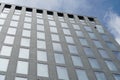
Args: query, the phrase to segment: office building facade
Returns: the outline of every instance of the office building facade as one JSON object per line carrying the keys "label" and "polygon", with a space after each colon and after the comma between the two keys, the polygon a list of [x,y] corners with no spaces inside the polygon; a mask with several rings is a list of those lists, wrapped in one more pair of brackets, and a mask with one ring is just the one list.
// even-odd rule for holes
{"label": "office building facade", "polygon": [[0,6],[0,80],[120,80],[120,61],[119,63],[120,48],[116,41],[114,39],[110,34],[100,23],[95,17],[82,16],[78,15],[64,13],[60,12],[44,10],[39,9],[13,5],[9,4],[1,3]]}

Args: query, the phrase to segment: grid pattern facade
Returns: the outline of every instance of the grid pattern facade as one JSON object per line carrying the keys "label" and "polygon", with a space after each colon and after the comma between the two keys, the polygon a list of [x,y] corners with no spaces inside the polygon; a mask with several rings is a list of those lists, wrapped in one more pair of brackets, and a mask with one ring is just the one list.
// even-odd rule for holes
{"label": "grid pattern facade", "polygon": [[[64,13],[52,11],[43,10],[31,8],[12,5],[1,3],[0,8],[0,80],[120,80],[120,61],[119,63],[120,48],[119,46],[110,34],[105,30],[96,18],[89,17],[85,16],[81,16]],[[115,55],[116,53],[117,57]]]}

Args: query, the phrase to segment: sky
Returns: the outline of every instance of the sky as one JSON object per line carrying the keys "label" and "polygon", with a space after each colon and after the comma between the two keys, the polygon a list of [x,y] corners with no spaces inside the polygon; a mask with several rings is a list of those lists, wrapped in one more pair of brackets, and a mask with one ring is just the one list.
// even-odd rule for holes
{"label": "sky", "polygon": [[22,6],[26,6],[31,7],[43,9],[52,10],[61,12],[65,12],[73,14],[89,16],[97,17],[100,22],[102,23],[103,27],[104,27],[112,34],[115,39],[120,45],[120,7],[119,9],[120,4],[120,0],[0,0],[0,2],[9,3],[18,5]]}

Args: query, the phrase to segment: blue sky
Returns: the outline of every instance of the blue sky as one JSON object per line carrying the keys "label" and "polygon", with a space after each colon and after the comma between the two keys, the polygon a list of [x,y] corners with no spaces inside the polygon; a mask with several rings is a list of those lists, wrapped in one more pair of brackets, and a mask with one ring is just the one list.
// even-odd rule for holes
{"label": "blue sky", "polygon": [[112,34],[119,43],[120,43],[120,7],[119,9],[120,4],[120,0],[0,0],[0,2],[9,3],[24,6],[22,5],[27,6],[28,6],[36,8],[51,10],[53,10],[63,12],[71,13],[81,15],[93,16],[97,17],[104,26],[105,27],[106,27],[109,32],[112,33]]}

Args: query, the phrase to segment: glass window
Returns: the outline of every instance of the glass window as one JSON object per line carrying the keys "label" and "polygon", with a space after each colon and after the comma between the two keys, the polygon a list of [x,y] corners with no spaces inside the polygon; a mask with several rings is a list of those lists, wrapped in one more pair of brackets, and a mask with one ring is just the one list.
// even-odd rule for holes
{"label": "glass window", "polygon": [[104,41],[109,41],[110,40],[109,37],[104,34],[101,35]]}
{"label": "glass window", "polygon": [[16,74],[17,73],[24,74],[28,74],[28,62],[20,61],[18,61],[17,66]]}
{"label": "glass window", "polygon": [[9,13],[10,9],[11,8],[4,8],[3,12],[5,13]]}
{"label": "glass window", "polygon": [[48,65],[44,64],[37,64],[37,75],[43,77],[49,77],[49,75],[48,72],[49,74],[48,69]]}
{"label": "glass window", "polygon": [[[11,21],[10,24],[10,26],[17,27],[18,26],[18,22],[16,21]],[[0,22],[1,22],[1,21],[0,20]]]}
{"label": "glass window", "polygon": [[4,19],[0,19],[0,25],[3,25],[5,21]]}
{"label": "glass window", "polygon": [[72,24],[74,29],[79,30],[80,30],[80,26],[75,24]]}
{"label": "glass window", "polygon": [[55,34],[51,34],[51,37],[53,41],[60,41],[59,36]]}
{"label": "glass window", "polygon": [[32,16],[32,12],[26,12],[27,13],[24,15],[29,16],[31,17]]}
{"label": "glass window", "polygon": [[42,31],[44,31],[44,26],[42,25],[37,25],[37,30]]}
{"label": "glass window", "polygon": [[23,30],[22,35],[22,36],[26,37],[30,37],[31,33],[30,30]]}
{"label": "glass window", "polygon": [[90,21],[92,25],[93,24],[94,26],[95,22],[96,21]]}
{"label": "glass window", "polygon": [[21,13],[21,11],[19,10],[15,10],[14,14],[20,15]]}
{"label": "glass window", "polygon": [[47,53],[44,51],[37,51],[37,60],[42,61],[47,61]]}
{"label": "glass window", "polygon": [[86,24],[85,20],[79,20],[84,26]]}
{"label": "glass window", "polygon": [[93,41],[96,47],[99,48],[103,48],[103,47],[99,41],[93,40],[95,41]]}
{"label": "glass window", "polygon": [[46,49],[46,42],[44,41],[39,41],[38,39],[37,44],[37,48],[44,49]]}
{"label": "glass window", "polygon": [[31,24],[29,23],[24,23],[24,28],[29,29],[31,29]]}
{"label": "glass window", "polygon": [[0,55],[9,56],[11,56],[12,48],[13,47],[7,46],[2,46],[1,50]]}
{"label": "glass window", "polygon": [[13,44],[14,42],[14,37],[10,36],[6,36],[5,41],[4,39],[4,43],[9,44]]}
{"label": "glass window", "polygon": [[120,52],[119,51],[114,51],[113,54],[115,54],[115,55],[119,61],[120,59]]}
{"label": "glass window", "polygon": [[88,43],[86,39],[81,39],[83,38],[79,39],[81,44],[84,46],[88,46]]}
{"label": "glass window", "polygon": [[69,28],[68,27],[67,23],[61,23],[61,27],[65,28]]}
{"label": "glass window", "polygon": [[5,71],[6,73],[8,66],[9,60],[8,59],[4,59],[0,58],[0,65],[3,65],[1,66],[0,67],[0,71]]}
{"label": "glass window", "polygon": [[30,47],[30,39],[25,38],[21,38],[21,46]]}
{"label": "glass window", "polygon": [[32,15],[32,12],[28,11],[26,11],[26,14]]}
{"label": "glass window", "polygon": [[72,37],[66,36],[65,35],[66,42],[69,43],[74,43],[74,41]]}
{"label": "glass window", "polygon": [[54,20],[53,16],[51,15],[47,15],[49,20]]}
{"label": "glass window", "polygon": [[43,18],[43,15],[41,13],[37,13],[37,18]]}
{"label": "glass window", "polygon": [[29,16],[27,15],[31,16],[32,14],[32,12],[26,11],[26,16]]}
{"label": "glass window", "polygon": [[75,31],[78,37],[84,37],[84,35],[82,31]]}
{"label": "glass window", "polygon": [[26,12],[26,14],[24,15],[28,16],[32,16],[32,12]]}
{"label": "glass window", "polygon": [[62,49],[61,44],[57,43],[53,43],[53,50],[56,51],[62,51]]}
{"label": "glass window", "polygon": [[104,73],[102,72],[95,72],[95,73],[97,80],[107,80]]}
{"label": "glass window", "polygon": [[117,50],[117,47],[111,42],[107,42],[107,46],[112,50]]}
{"label": "glass window", "polygon": [[70,23],[75,23],[75,20],[73,19],[69,19],[70,21]]}
{"label": "glass window", "polygon": [[32,15],[32,12],[26,11],[26,14]]}
{"label": "glass window", "polygon": [[21,48],[20,49],[19,54],[19,58],[29,59],[29,49]]}
{"label": "glass window", "polygon": [[84,18],[80,19],[79,18],[80,23],[84,25],[86,25],[86,20],[85,22]]}
{"label": "glass window", "polygon": [[54,20],[54,17],[51,15],[47,15],[49,20]]}
{"label": "glass window", "polygon": [[63,54],[58,54],[56,53],[54,54],[55,58],[55,62],[61,64],[65,64],[65,62]]}
{"label": "glass window", "polygon": [[76,48],[76,46],[70,45],[68,45],[68,48],[71,54],[78,54],[78,52]]}
{"label": "glass window", "polygon": [[85,71],[84,70],[76,69],[76,73],[78,78],[78,80],[89,80]]}
{"label": "glass window", "polygon": [[100,54],[103,58],[109,58],[109,57],[105,50],[100,50],[101,49],[98,50]]}
{"label": "glass window", "polygon": [[97,39],[96,35],[93,33],[88,33],[88,35],[89,35],[91,39]]}
{"label": "glass window", "polygon": [[9,28],[7,33],[13,35],[17,34],[16,33],[16,28]]}
{"label": "glass window", "polygon": [[50,27],[50,31],[54,33],[58,33],[57,28],[55,27]]}
{"label": "glass window", "polygon": [[3,11],[5,13],[9,13],[10,9],[8,8],[4,8]]}
{"label": "glass window", "polygon": [[30,17],[25,17],[25,21],[27,22],[31,22],[32,20],[32,18]]}
{"label": "glass window", "polygon": [[40,39],[45,39],[45,33],[41,32],[37,32],[37,38]]}
{"label": "glass window", "polygon": [[5,75],[0,75],[0,80],[5,80]]}
{"label": "glass window", "polygon": [[93,52],[90,48],[86,47],[84,47],[84,51],[87,56],[94,56]]}
{"label": "glass window", "polygon": [[68,35],[72,35],[71,34],[69,29],[63,29],[64,34]]}
{"label": "glass window", "polygon": [[100,25],[96,25],[96,28],[99,33],[104,33],[103,27]]}
{"label": "glass window", "polygon": [[1,13],[0,14],[0,18],[7,18],[7,15],[9,14]]}
{"label": "glass window", "polygon": [[70,21],[74,20],[74,17],[72,18],[69,17],[69,20],[72,20]]}
{"label": "glass window", "polygon": [[32,12],[26,11],[26,16],[31,16],[32,14]]}
{"label": "glass window", "polygon": [[58,17],[59,21],[60,21],[64,22],[64,18],[62,17]]}
{"label": "glass window", "polygon": [[117,71],[117,69],[113,62],[111,61],[105,61],[105,62],[110,70],[113,71]]}
{"label": "glass window", "polygon": [[26,10],[25,14],[26,13],[27,14],[32,14],[32,12]]}
{"label": "glass window", "polygon": [[19,20],[20,16],[16,15],[13,15],[12,18],[14,20]]}
{"label": "glass window", "polygon": [[27,80],[27,78],[15,77],[15,80]]}
{"label": "glass window", "polygon": [[56,25],[55,21],[49,21],[49,25],[52,26],[56,26]]}
{"label": "glass window", "polygon": [[69,80],[67,69],[65,67],[61,67],[57,66],[57,69],[58,79]]}
{"label": "glass window", "polygon": [[53,18],[53,15],[49,15],[48,13],[47,17],[49,18]]}
{"label": "glass window", "polygon": [[40,24],[44,24],[44,23],[43,19],[37,19],[37,23]]}
{"label": "glass window", "polygon": [[118,74],[114,74],[114,76],[115,80],[120,80],[120,75]]}
{"label": "glass window", "polygon": [[91,32],[92,32],[92,31],[91,27],[87,26],[84,26],[85,30]]}
{"label": "glass window", "polygon": [[89,58],[89,61],[93,69],[94,68],[99,69],[100,67],[96,59],[93,58]]}
{"label": "glass window", "polygon": [[78,66],[83,67],[83,64],[80,57],[76,56],[72,56],[72,59],[74,66]]}

